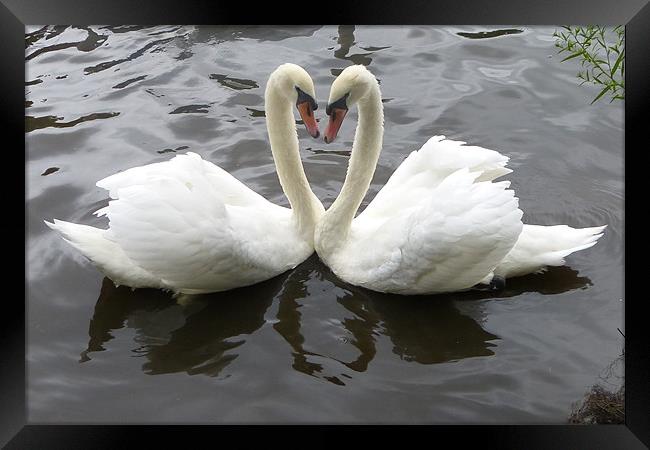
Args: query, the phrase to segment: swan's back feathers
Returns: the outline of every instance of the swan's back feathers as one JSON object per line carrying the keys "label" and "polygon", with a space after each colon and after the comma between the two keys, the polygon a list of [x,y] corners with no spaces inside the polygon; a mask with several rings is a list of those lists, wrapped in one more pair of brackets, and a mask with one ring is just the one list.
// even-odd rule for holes
{"label": "swan's back feathers", "polygon": [[235,205],[250,205],[266,201],[263,197],[250,189],[226,171],[216,165],[204,160],[197,154],[192,151],[182,155],[178,155],[167,161],[131,168],[105,178],[97,182],[97,186],[109,191],[109,196],[115,199],[119,197],[118,189],[136,185],[145,185],[151,181],[162,178],[171,178],[191,185],[196,182],[197,173],[217,192],[224,203]]}
{"label": "swan's back feathers", "polygon": [[566,225],[545,226],[535,225],[524,225],[522,232],[516,244],[494,270],[494,274],[508,278],[543,271],[546,266],[560,266],[565,264],[565,257],[577,251],[592,247],[602,235],[606,226],[582,228],[573,228]]}
{"label": "swan's back feathers", "polygon": [[513,171],[505,167],[509,158],[495,151],[476,146],[467,146],[465,142],[450,140],[441,135],[432,137],[417,151],[411,152],[395,171],[385,185],[377,194],[375,198],[358,217],[379,219],[388,212],[380,207],[386,205],[401,204],[414,206],[422,200],[422,195],[434,188],[451,174],[461,169],[466,168],[471,172],[479,173],[476,182],[493,180]]}
{"label": "swan's back feathers", "polygon": [[[345,266],[343,278],[350,282],[376,290],[404,294],[447,292],[469,288],[485,277],[513,247],[522,228],[522,214],[513,191],[508,189],[510,182],[477,181],[483,174],[464,168],[452,173],[431,189],[419,204],[402,207],[403,202],[379,206],[392,213],[376,228],[376,221],[358,218],[353,221],[349,242],[345,251],[340,254],[336,266]],[[345,265],[344,258],[350,259],[353,263]]]}
{"label": "swan's back feathers", "polygon": [[510,158],[495,151],[476,146],[467,146],[466,142],[447,139],[442,135],[432,136],[417,152],[412,152],[393,175],[398,177],[397,181],[404,181],[404,177],[410,177],[423,171],[432,172],[439,178],[443,178],[462,168],[468,168],[470,172],[483,172],[477,181],[490,181],[513,171],[504,167]]}

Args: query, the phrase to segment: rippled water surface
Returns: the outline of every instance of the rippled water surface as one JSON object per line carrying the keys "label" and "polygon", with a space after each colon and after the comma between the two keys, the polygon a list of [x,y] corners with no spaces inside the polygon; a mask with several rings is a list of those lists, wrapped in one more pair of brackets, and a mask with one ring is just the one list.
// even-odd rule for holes
{"label": "rippled water surface", "polygon": [[[299,422],[562,423],[575,403],[621,351],[623,324],[623,103],[591,102],[599,88],[578,85],[576,60],[561,63],[553,45],[553,28],[499,27],[333,27],[244,28],[175,26],[71,27],[47,26],[26,29],[26,93],[28,237],[28,409],[31,422]],[[190,150],[219,165],[272,201],[288,206],[276,176],[266,134],[263,93],[268,75],[282,62],[299,63],[313,76],[319,103],[324,107],[331,83],[345,66],[366,64],[380,80],[386,115],[384,147],[365,207],[406,155],[437,133],[500,151],[510,157],[511,179],[527,223],[590,226],[610,224],[597,246],[567,257],[567,266],[510,281],[503,292],[414,297],[381,295],[341,283],[315,256],[292,271],[264,283],[179,304],[163,291],[117,288],[41,222],[54,218],[101,227],[108,223],[90,214],[107,203],[107,193],[94,185],[98,179],[131,167],[165,160]],[[357,115],[352,110],[336,143],[327,146],[299,127],[303,162],[314,191],[327,208],[337,195],[344,177]]]}

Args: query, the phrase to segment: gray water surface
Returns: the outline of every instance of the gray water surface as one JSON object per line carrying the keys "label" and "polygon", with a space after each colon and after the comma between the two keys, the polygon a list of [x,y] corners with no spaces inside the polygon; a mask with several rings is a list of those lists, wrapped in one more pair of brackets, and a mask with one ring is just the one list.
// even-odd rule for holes
{"label": "gray water surface", "polygon": [[[577,84],[578,60],[561,63],[554,47],[553,27],[400,27],[354,26],[299,27],[51,26],[26,29],[26,81],[28,338],[28,416],[31,423],[342,423],[560,423],[607,366],[621,354],[623,323],[623,103],[604,100],[589,105],[600,89]],[[510,157],[511,179],[527,224],[584,226],[610,225],[596,246],[568,257],[566,266],[509,281],[504,291],[415,297],[382,295],[342,283],[314,256],[292,271],[255,286],[202,297],[182,305],[162,291],[117,288],[42,222],[54,218],[105,228],[108,220],[90,214],[107,203],[107,193],[94,185],[97,180],[128,168],[169,159],[190,150],[222,167],[269,200],[288,206],[276,175],[266,133],[263,94],[268,75],[284,61],[302,65],[315,80],[321,131],[325,125],[324,108],[332,81],[349,64],[365,64],[380,79],[386,115],[384,149],[363,209],[407,155],[436,133],[499,151]],[[334,145],[313,139],[299,126],[302,159],[313,190],[327,208],[337,196],[345,175],[357,114],[349,114]]]}

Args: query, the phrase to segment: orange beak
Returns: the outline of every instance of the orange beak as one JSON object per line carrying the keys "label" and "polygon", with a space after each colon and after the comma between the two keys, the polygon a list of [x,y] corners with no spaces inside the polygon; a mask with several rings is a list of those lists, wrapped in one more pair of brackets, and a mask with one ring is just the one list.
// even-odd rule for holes
{"label": "orange beak", "polygon": [[333,142],[337,135],[342,123],[345,116],[348,110],[341,108],[332,108],[329,117],[329,121],[327,127],[325,131],[324,138],[325,143],[329,143]]}
{"label": "orange beak", "polygon": [[317,123],[315,119],[311,102],[306,101],[296,105],[302,120],[307,130],[312,137],[317,138],[320,136]]}

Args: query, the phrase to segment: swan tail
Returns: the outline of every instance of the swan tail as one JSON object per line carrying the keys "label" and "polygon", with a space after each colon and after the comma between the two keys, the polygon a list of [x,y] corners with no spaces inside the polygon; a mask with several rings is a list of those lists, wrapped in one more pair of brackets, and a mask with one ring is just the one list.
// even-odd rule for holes
{"label": "swan tail", "polygon": [[63,239],[91,260],[94,260],[93,256],[97,255],[101,259],[101,255],[107,253],[106,246],[111,243],[103,237],[104,230],[85,225],[77,224],[54,219],[53,223],[44,221],[48,227],[58,232]]}
{"label": "swan tail", "polygon": [[573,228],[566,225],[547,226],[529,225],[524,225],[518,240],[514,247],[494,270],[494,274],[507,278],[545,271],[547,266],[560,266],[565,264],[565,257],[575,252],[589,248],[595,245],[599,238],[603,236],[603,232],[607,225],[595,227],[581,228]]}
{"label": "swan tail", "polygon": [[57,232],[64,240],[87,258],[117,285],[127,285],[134,288],[145,287],[154,287],[165,288],[161,281],[132,262],[118,245],[105,237],[106,230],[84,225],[54,219],[53,223],[44,221],[47,226]]}

